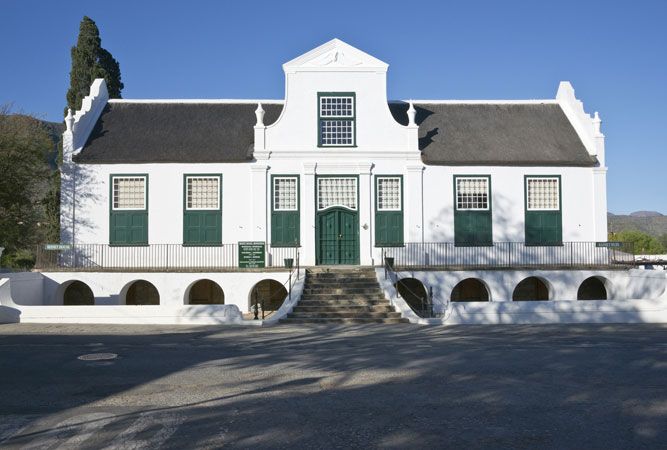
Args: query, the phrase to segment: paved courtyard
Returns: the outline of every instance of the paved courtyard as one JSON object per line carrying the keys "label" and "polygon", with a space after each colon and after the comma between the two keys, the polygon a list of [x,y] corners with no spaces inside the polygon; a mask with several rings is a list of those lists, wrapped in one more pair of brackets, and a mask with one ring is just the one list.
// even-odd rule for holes
{"label": "paved courtyard", "polygon": [[[574,326],[485,326],[425,327],[404,325],[253,328],[221,327],[38,325],[0,325],[0,446],[12,448],[184,448],[188,447],[297,448],[667,448],[667,327],[638,325]],[[85,360],[80,355],[114,353],[115,359]]]}

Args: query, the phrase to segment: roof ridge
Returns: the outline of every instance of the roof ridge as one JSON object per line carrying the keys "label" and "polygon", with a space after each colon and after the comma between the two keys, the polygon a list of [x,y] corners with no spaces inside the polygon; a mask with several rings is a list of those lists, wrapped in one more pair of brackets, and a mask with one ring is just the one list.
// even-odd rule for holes
{"label": "roof ridge", "polygon": [[255,104],[259,103],[268,104],[284,104],[284,100],[272,99],[109,99],[108,103],[125,104]]}

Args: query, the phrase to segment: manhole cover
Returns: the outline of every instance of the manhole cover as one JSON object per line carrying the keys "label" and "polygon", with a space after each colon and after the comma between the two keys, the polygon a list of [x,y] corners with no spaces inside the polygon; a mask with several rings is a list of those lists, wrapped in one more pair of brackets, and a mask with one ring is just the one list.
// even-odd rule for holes
{"label": "manhole cover", "polygon": [[90,361],[110,360],[113,359],[117,358],[118,355],[114,353],[93,353],[89,354],[85,354],[78,357],[79,360]]}

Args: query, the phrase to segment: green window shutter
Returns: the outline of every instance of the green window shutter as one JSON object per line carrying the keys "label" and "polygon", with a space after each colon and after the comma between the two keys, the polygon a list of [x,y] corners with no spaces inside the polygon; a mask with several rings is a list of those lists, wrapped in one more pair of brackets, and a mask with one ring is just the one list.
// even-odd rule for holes
{"label": "green window shutter", "polygon": [[271,245],[275,247],[292,247],[300,245],[300,212],[299,208],[300,200],[300,192],[299,177],[294,175],[271,175]]}
{"label": "green window shutter", "polygon": [[109,241],[110,245],[148,245],[148,174],[136,174],[124,175],[116,174],[110,176],[110,214]]}
{"label": "green window shutter", "polygon": [[487,246],[493,244],[492,214],[491,183],[490,175],[467,175],[465,176],[454,176],[454,223],[455,245],[460,246]]}
{"label": "green window shutter", "polygon": [[221,231],[222,219],[220,211],[186,211],[184,214],[184,244],[189,245],[220,245],[222,242],[222,235]]}
{"label": "green window shutter", "polygon": [[560,211],[526,211],[525,222],[525,236],[526,244],[531,245],[558,245],[562,243],[562,215]]}
{"label": "green window shutter", "polygon": [[375,246],[378,247],[382,246],[387,247],[404,245],[404,224],[403,201],[403,178],[399,175],[376,175],[375,180]]}
{"label": "green window shutter", "polygon": [[183,244],[194,246],[209,246],[222,244],[222,174],[184,174],[183,231]]}

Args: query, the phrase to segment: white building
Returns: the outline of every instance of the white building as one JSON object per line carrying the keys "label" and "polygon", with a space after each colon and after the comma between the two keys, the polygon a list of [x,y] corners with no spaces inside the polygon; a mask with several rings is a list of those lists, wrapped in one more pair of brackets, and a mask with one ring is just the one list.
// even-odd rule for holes
{"label": "white building", "polygon": [[[263,278],[264,274],[240,269],[238,242],[263,242],[264,265],[278,269],[298,252],[301,266],[338,265],[383,266],[385,256],[393,257],[398,268],[431,271],[420,280],[435,290],[433,307],[441,313],[455,293],[443,280],[450,276],[453,284],[467,274],[480,280],[490,301],[510,301],[513,286],[536,270],[586,268],[611,291],[609,276],[600,275],[616,258],[607,244],[605,148],[598,115],[587,114],[569,82],[561,82],[554,99],[469,101],[449,100],[388,100],[386,90],[387,64],[335,38],[285,64],[285,100],[109,100],[104,80],[95,80],[81,110],[66,118],[62,196],[62,243],[73,245],[51,262],[77,270],[117,273],[104,284],[107,291],[120,293],[133,270],[170,278],[166,285],[187,290],[194,271],[205,270],[214,276]],[[564,287],[561,291],[540,271],[547,299],[577,297]],[[572,277],[575,289],[583,280],[581,272],[558,271],[560,277]],[[231,302],[248,311],[247,290]],[[124,304],[121,293],[108,302]],[[230,301],[230,289],[224,287],[226,304]],[[607,292],[605,299],[621,295]],[[489,267],[503,271],[478,271]]]}

